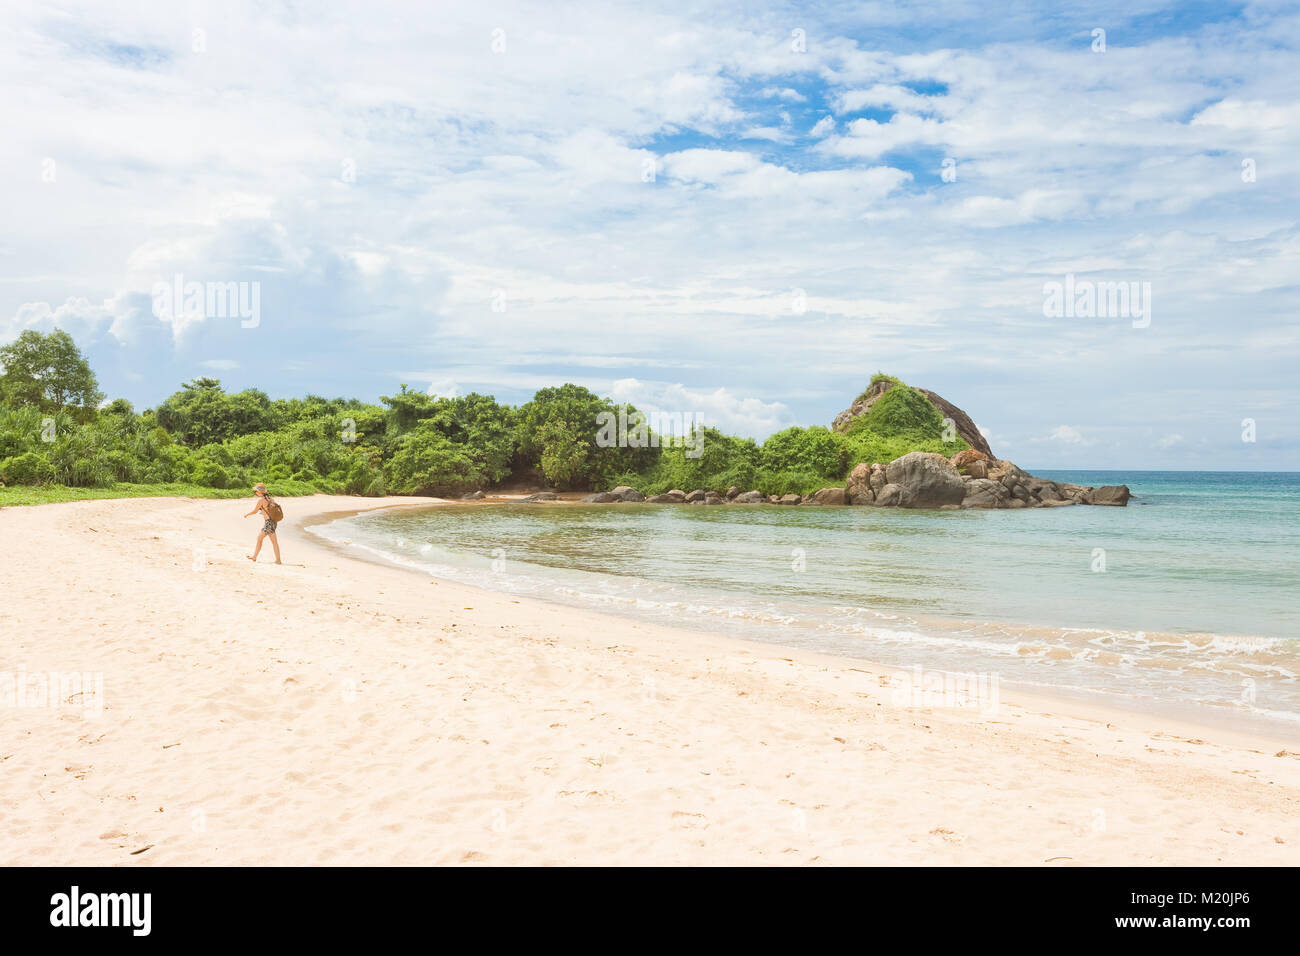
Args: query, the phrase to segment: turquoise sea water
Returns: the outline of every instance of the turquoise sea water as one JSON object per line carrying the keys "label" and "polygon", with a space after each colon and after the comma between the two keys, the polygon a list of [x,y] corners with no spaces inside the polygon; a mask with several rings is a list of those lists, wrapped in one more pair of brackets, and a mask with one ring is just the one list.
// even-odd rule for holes
{"label": "turquoise sea water", "polygon": [[1091,485],[1127,483],[1138,497],[1126,508],[1079,507],[998,511],[916,511],[866,508],[622,505],[495,505],[393,510],[344,519],[316,529],[322,536],[440,577],[661,622],[907,667],[999,675],[1003,681],[1099,693],[1128,702],[1170,702],[1300,724],[1300,549],[1300,475],[1276,473],[1040,472],[1045,477]]}

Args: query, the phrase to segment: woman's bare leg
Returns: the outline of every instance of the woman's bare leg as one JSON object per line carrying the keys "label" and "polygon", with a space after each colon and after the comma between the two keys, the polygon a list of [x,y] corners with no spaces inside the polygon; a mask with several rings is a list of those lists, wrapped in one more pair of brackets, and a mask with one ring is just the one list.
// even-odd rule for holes
{"label": "woman's bare leg", "polygon": [[280,550],[278,544],[278,540],[276,535],[273,531],[269,536],[272,544],[275,555],[275,564],[281,564]]}
{"label": "woman's bare leg", "polygon": [[[262,546],[263,545],[263,541],[266,536],[265,532],[259,532],[254,551],[252,555],[245,555],[250,560],[256,562]],[[278,559],[278,544],[277,546],[277,561]]]}

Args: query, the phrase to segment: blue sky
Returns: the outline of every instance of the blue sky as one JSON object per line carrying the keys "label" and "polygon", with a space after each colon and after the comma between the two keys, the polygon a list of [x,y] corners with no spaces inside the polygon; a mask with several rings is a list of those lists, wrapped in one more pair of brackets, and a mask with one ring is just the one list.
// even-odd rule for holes
{"label": "blue sky", "polygon": [[[969,411],[999,453],[1029,467],[1300,469],[1296,287],[1300,269],[1300,6],[1280,3],[910,4],[448,4],[195,4],[6,4],[0,16],[5,221],[0,243],[0,341],[27,329],[67,328],[90,355],[105,390],[147,408],[199,374],[280,397],[310,393],[376,398],[405,384],[447,395],[479,390],[518,403],[539,387],[571,380],[652,410],[694,412],[730,431],[760,437],[791,424],[828,424],[879,368],[940,393]],[[1150,283],[1151,319],[1044,315],[1044,286],[1071,274],[1084,283]],[[153,288],[177,277],[204,283],[258,283],[261,311],[255,328],[223,315],[156,316]],[[1255,442],[1242,442],[1244,420],[1255,421]]]}

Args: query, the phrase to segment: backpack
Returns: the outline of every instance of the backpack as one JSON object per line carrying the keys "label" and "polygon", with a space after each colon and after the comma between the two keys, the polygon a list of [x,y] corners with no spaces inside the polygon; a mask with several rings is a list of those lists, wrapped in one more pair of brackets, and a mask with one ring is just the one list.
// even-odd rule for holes
{"label": "backpack", "polygon": [[266,496],[267,504],[267,513],[270,520],[278,523],[282,521],[284,516],[282,507],[273,499],[268,495]]}

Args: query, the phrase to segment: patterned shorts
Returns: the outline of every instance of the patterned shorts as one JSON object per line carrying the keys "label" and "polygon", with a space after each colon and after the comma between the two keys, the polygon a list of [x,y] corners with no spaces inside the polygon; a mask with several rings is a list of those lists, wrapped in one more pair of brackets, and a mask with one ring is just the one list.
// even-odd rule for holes
{"label": "patterned shorts", "polygon": [[277,526],[276,522],[268,518],[265,521],[262,530],[262,534],[271,534],[275,533]]}

